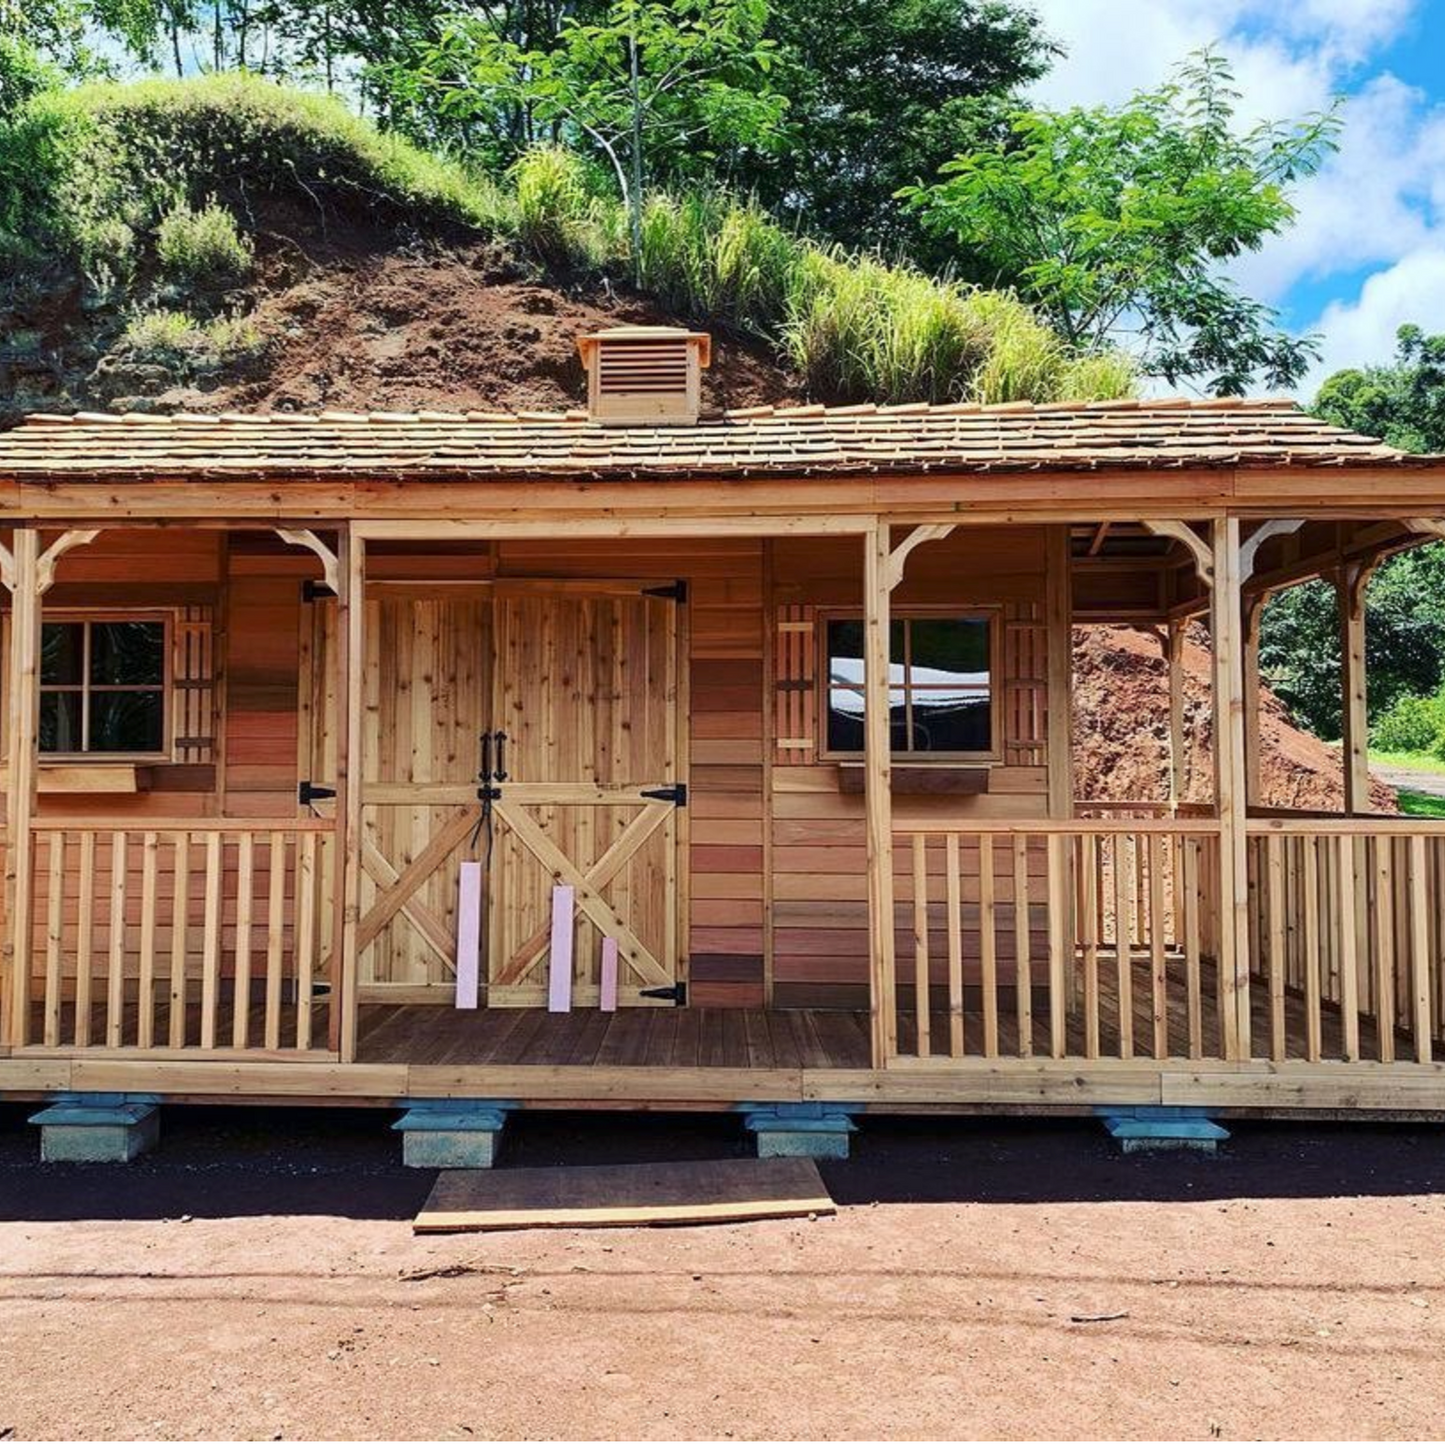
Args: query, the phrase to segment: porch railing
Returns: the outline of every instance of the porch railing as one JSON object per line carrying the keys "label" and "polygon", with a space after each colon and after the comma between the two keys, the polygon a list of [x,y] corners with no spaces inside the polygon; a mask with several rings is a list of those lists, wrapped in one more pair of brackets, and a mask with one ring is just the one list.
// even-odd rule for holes
{"label": "porch railing", "polygon": [[900,929],[896,936],[897,973],[891,1009],[896,1055],[904,1058],[1025,1057],[1040,1055],[1058,1058],[1219,1057],[1222,1026],[1214,955],[1218,913],[1219,825],[1210,820],[1131,819],[1054,822],[994,822],[901,830],[895,836],[896,895]]}
{"label": "porch railing", "polygon": [[1291,818],[1251,821],[1248,832],[1253,1054],[1275,1060],[1428,1061],[1442,1054],[1445,985],[1445,827],[1407,818]]}
{"label": "porch railing", "polygon": [[137,824],[49,818],[34,824],[35,853],[28,1042],[48,1047],[301,1052],[328,1046],[331,991],[321,976],[321,889],[330,851],[329,820],[143,820]]}

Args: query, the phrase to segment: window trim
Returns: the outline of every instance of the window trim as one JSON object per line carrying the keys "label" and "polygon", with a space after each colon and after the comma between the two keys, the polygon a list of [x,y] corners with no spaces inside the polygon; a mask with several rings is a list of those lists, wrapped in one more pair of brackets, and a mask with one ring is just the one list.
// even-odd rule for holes
{"label": "window trim", "polygon": [[47,751],[40,748],[37,736],[36,755],[38,764],[61,763],[69,765],[167,762],[173,757],[174,694],[174,610],[161,608],[121,609],[70,608],[45,609],[41,623],[86,624],[88,639],[90,626],[121,622],[159,623],[162,628],[163,674],[159,684],[134,685],[95,685],[89,681],[87,664],[89,659],[88,641],[82,667],[82,683],[78,685],[43,684],[37,679],[37,694],[68,692],[80,694],[83,699],[95,693],[155,691],[161,698],[161,749],[151,751]]}
{"label": "window trim", "polygon": [[[1003,609],[1002,604],[923,604],[890,608],[890,621],[950,619],[986,622],[989,630],[989,664],[990,746],[986,751],[928,751],[892,750],[891,761],[911,767],[995,764],[1003,762]],[[816,634],[817,658],[815,672],[818,688],[818,759],[825,762],[855,763],[866,756],[863,750],[848,751],[830,748],[827,741],[830,706],[828,635],[831,621],[865,622],[862,610],[843,607],[818,608]]]}

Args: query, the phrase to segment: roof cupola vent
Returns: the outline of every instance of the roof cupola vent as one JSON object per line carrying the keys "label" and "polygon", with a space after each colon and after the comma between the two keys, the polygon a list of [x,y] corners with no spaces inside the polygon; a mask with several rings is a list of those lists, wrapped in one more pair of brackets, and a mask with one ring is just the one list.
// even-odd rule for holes
{"label": "roof cupola vent", "polygon": [[619,326],[581,337],[577,343],[588,378],[588,411],[593,420],[614,425],[695,424],[700,411],[702,370],[710,365],[710,335],[669,327]]}

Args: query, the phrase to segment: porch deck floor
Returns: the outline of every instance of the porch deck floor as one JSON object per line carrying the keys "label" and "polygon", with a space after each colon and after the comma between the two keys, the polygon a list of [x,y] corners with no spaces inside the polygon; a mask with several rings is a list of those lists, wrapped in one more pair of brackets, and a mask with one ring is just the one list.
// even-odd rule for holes
{"label": "porch deck floor", "polygon": [[797,1009],[631,1008],[608,1014],[589,1009],[556,1015],[539,1008],[460,1011],[444,1006],[366,1004],[359,1010],[358,1061],[486,1065],[648,1066],[661,1068],[864,1069],[870,1067],[869,1020],[866,1012]]}

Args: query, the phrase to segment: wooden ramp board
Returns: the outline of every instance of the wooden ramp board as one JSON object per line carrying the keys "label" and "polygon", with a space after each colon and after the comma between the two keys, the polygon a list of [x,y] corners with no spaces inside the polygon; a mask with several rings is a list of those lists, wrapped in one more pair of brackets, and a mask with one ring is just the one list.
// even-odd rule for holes
{"label": "wooden ramp board", "polygon": [[837,1212],[813,1160],[777,1158],[752,1160],[689,1161],[634,1165],[443,1171],[413,1225],[416,1234],[532,1228],[618,1227],[718,1223],[829,1214]]}

